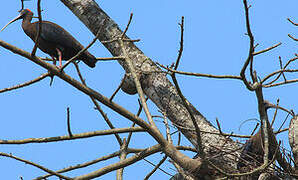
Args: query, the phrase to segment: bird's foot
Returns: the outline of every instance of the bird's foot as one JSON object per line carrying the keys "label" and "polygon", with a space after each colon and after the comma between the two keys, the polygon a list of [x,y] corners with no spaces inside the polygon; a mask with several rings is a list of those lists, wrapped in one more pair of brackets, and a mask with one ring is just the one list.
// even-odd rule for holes
{"label": "bird's foot", "polygon": [[50,87],[52,85],[54,78],[54,74],[49,71],[50,75],[49,77],[51,78],[50,81]]}
{"label": "bird's foot", "polygon": [[64,68],[62,67],[64,66],[60,65],[56,67],[58,68],[60,73],[62,73]]}

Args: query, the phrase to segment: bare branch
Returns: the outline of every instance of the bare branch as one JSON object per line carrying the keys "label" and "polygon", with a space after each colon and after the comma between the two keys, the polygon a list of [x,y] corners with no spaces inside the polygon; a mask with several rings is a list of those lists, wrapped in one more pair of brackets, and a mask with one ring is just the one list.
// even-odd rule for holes
{"label": "bare branch", "polygon": [[[275,111],[271,124],[271,128],[272,128],[276,119],[278,108],[276,108]],[[279,107],[279,99],[277,99],[276,107]]]}
{"label": "bare branch", "polygon": [[[294,72],[298,72],[298,69],[281,69],[277,71],[271,73],[261,80],[261,83],[263,83],[267,80],[275,75],[280,73],[287,72],[293,73]],[[273,84],[270,84],[268,83],[268,84],[262,86],[271,85]],[[287,80],[286,82],[283,83],[286,83],[288,81],[289,81],[291,80]]]}
{"label": "bare branch", "polygon": [[[286,118],[284,120],[277,131],[277,132],[281,132],[280,131],[287,120],[289,116],[289,114],[287,114]],[[294,117],[294,116],[293,115],[293,117]]]}
{"label": "bare branch", "polygon": [[146,103],[145,97],[142,89],[141,86],[140,82],[137,76],[134,68],[130,58],[129,57],[126,52],[123,41],[120,38],[119,42],[125,57],[126,57],[126,61],[128,65],[130,72],[131,73],[135,83],[137,91],[138,92],[141,103],[144,109],[144,111],[151,126],[154,127],[154,128],[157,132],[158,130],[155,124],[149,111],[148,107]]}
{"label": "bare branch", "polygon": [[292,35],[288,34],[289,37],[295,41],[298,41],[298,38],[294,38]]}
{"label": "bare branch", "polygon": [[[249,19],[249,8],[246,0],[243,0],[245,11],[246,23],[247,33],[250,39],[250,44],[248,56],[241,70],[240,75],[242,79],[242,80],[246,86],[248,90],[252,91],[253,89],[251,85],[247,80],[245,75],[245,71],[246,71],[248,65],[253,62],[254,44],[254,39],[253,35],[251,31]],[[251,76],[253,76],[252,74],[252,70],[251,72]]]}
{"label": "bare branch", "polygon": [[37,1],[38,17],[39,20],[38,27],[37,35],[35,39],[35,44],[32,50],[31,55],[31,56],[35,56],[35,55],[39,41],[41,33],[42,33],[42,23],[41,8],[40,6],[41,0],[39,0]]}
{"label": "bare branch", "polygon": [[131,21],[132,21],[133,13],[131,13],[129,19],[128,23],[125,29],[120,37],[120,39],[124,39],[125,36],[127,31],[128,31]]}
{"label": "bare branch", "polygon": [[67,107],[67,128],[68,126],[67,130],[68,128],[68,133],[70,137],[73,137],[73,135],[71,131],[70,122],[70,109],[71,108]]}
{"label": "bare branch", "polygon": [[257,123],[251,134],[252,137],[258,127],[259,125],[259,123]]}
{"label": "bare branch", "polygon": [[71,137],[69,135],[63,136],[59,136],[44,138],[31,138],[20,140],[0,140],[0,144],[18,144],[37,143],[43,143],[60,141],[69,140],[79,139],[93,137],[98,136],[109,135],[117,133],[139,132],[144,132],[144,129],[140,127],[130,127],[128,128],[118,128],[106,130],[102,130],[90,132],[75,134]]}
{"label": "bare branch", "polygon": [[216,118],[216,122],[218,127],[219,133],[222,134],[220,123],[219,124],[218,118]]}
{"label": "bare branch", "polygon": [[178,55],[176,61],[174,68],[174,70],[177,70],[182,54],[183,50],[183,46],[184,30],[184,16],[182,16],[181,21],[181,23],[179,25],[181,30],[180,43],[180,47]]}
{"label": "bare branch", "polygon": [[119,85],[112,95],[111,94],[110,101],[112,101],[115,96],[119,91],[121,89],[123,82],[124,84],[125,76],[126,76],[125,74],[121,81]]}
{"label": "bare branch", "polygon": [[[194,116],[189,106],[189,104],[185,97],[183,95],[181,91],[174,72],[173,74],[172,72],[171,76],[174,84],[177,90],[177,92],[184,106],[187,110],[191,118],[193,124],[195,128],[197,145],[198,152],[201,158],[205,156],[204,154],[201,138],[200,129]],[[183,47],[180,47],[179,53],[175,64],[175,70],[178,68],[179,62],[182,55],[183,49]],[[184,31],[183,27],[184,23],[184,19],[182,16],[181,25],[180,23],[181,32],[181,36],[183,36],[183,31]],[[181,37],[180,46],[183,46],[183,37]]]}
{"label": "bare branch", "polygon": [[298,23],[295,23],[289,18],[286,19],[291,23],[296,26],[298,26]]}
{"label": "bare branch", "polygon": [[40,76],[34,79],[24,83],[20,84],[7,88],[2,89],[1,88],[0,93],[2,93],[10,91],[21,88],[25,87],[40,81],[49,76],[51,74],[49,73],[45,73]]}
{"label": "bare branch", "polygon": [[144,180],[148,180],[150,177],[150,176],[154,174],[157,169],[159,169],[160,166],[164,163],[167,158],[167,156],[164,156],[161,160],[157,165],[155,165],[154,169],[149,173],[148,173],[144,179]]}
{"label": "bare branch", "polygon": [[[102,109],[95,99],[91,96],[89,96],[91,99],[96,108],[96,110],[98,110],[108,125],[111,129],[115,129],[115,128],[112,123]],[[86,83],[81,73],[78,65],[76,64],[78,63],[74,63],[77,73],[81,81],[85,86],[86,84]],[[120,146],[122,146],[122,141],[119,135],[118,134],[114,134]]]}
{"label": "bare branch", "polygon": [[[283,69],[282,61],[280,55],[279,57],[280,69]],[[284,79],[284,81],[287,81],[285,76],[284,72],[281,72],[282,75]]]}
{"label": "bare branch", "polygon": [[[76,164],[78,165],[68,167],[60,170],[56,171],[58,173],[62,173],[78,169],[86,167],[102,161],[110,159],[116,157],[120,154],[120,151],[117,151],[113,153],[99,158],[91,161],[86,162],[81,164]],[[48,175],[41,176],[34,179],[35,180],[43,180],[53,175],[51,174],[46,174]]]}
{"label": "bare branch", "polygon": [[[285,69],[293,62],[298,59],[298,57],[297,56],[293,58],[288,61],[285,66],[280,69]],[[281,73],[279,73],[277,77],[275,79],[265,85],[270,85],[277,81],[281,75]],[[262,83],[266,81],[262,80]]]}
{"label": "bare branch", "polygon": [[[120,162],[126,159],[127,153],[127,143],[125,138],[123,138],[123,142],[120,148],[120,155],[119,159],[120,157]],[[124,167],[119,169],[118,169],[116,173],[116,180],[123,180],[123,175]]]}
{"label": "bare branch", "polygon": [[214,75],[210,74],[194,73],[190,72],[178,71],[171,68],[169,68],[163,65],[158,63],[157,61],[156,64],[165,69],[173,73],[175,73],[179,74],[192,76],[203,77],[211,78],[222,79],[237,79],[242,80],[240,76],[226,75]]}
{"label": "bare branch", "polygon": [[161,146],[159,144],[151,147],[150,147],[139,153],[122,161],[112,164],[95,171],[88,174],[76,177],[75,178],[76,180],[91,179],[97,177],[118,169],[125,167],[143,159],[148,156],[160,151]]}
{"label": "bare branch", "polygon": [[105,57],[107,58],[104,57],[100,58],[96,58],[97,61],[106,61],[119,60],[125,60],[125,57],[117,56],[119,57]]}
{"label": "bare branch", "polygon": [[267,88],[274,87],[287,84],[294,83],[298,82],[298,79],[294,79],[292,80],[288,80],[285,82],[283,82],[272,84],[263,85],[264,88]]}
{"label": "bare branch", "polygon": [[56,176],[63,179],[67,180],[71,180],[72,178],[67,177],[55,172],[55,171],[50,170],[40,165],[27,160],[22,159],[18,157],[14,156],[10,154],[5,154],[7,153],[0,152],[0,156],[8,157],[16,160],[19,161],[23,162],[30,165],[38,168],[48,173]]}
{"label": "bare branch", "polygon": [[255,56],[269,51],[281,45],[283,43],[280,42],[270,47],[260,51],[256,52],[253,53],[253,56]]}

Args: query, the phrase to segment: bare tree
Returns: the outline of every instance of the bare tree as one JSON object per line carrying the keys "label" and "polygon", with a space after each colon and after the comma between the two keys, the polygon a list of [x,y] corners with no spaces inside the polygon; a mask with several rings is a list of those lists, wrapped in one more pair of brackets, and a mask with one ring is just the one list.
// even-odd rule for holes
{"label": "bare tree", "polygon": [[[56,76],[90,98],[96,108],[111,129],[77,134],[71,132],[70,121],[70,110],[67,108],[67,119],[68,135],[43,138],[34,138],[18,140],[1,140],[0,144],[12,144],[45,143],[86,138],[113,134],[119,145],[119,150],[88,162],[83,163],[58,170],[51,170],[38,164],[7,153],[0,153],[0,155],[24,162],[40,169],[48,174],[35,179],[46,178],[50,176],[55,176],[65,179],[90,179],[98,177],[113,171],[117,171],[117,179],[122,179],[124,168],[157,153],[162,153],[160,161],[144,179],[148,179],[168,158],[177,170],[178,174],[171,178],[176,179],[267,179],[291,177],[296,177],[297,148],[295,142],[297,128],[295,123],[297,118],[294,112],[264,99],[263,89],[279,86],[291,83],[296,83],[298,79],[288,79],[287,74],[298,72],[298,70],[289,66],[298,59],[297,53],[285,63],[279,58],[280,69],[260,78],[253,62],[255,57],[278,47],[281,43],[276,44],[263,50],[256,51],[257,46],[251,29],[250,14],[250,7],[246,0],[243,0],[245,18],[246,32],[249,39],[249,51],[246,59],[238,75],[219,75],[185,72],[177,70],[179,65],[184,48],[183,43],[184,39],[184,18],[182,17],[179,26],[181,31],[179,52],[175,63],[169,66],[154,62],[141,51],[134,43],[140,40],[130,39],[126,34],[133,19],[132,13],[126,27],[123,32],[119,27],[94,0],[61,0],[61,2],[73,12],[88,28],[94,34],[95,38],[84,50],[88,49],[98,39],[113,56],[109,58],[97,58],[98,61],[111,60],[117,60],[126,73],[116,92],[109,98],[105,96],[88,85],[77,63],[71,59],[61,69],[39,57],[35,56],[36,44],[31,54],[1,40],[0,45],[4,48],[25,58],[46,69],[48,72],[28,82],[0,90],[0,94],[34,84],[50,76]],[[254,93],[257,100],[260,125],[258,132],[254,133],[257,128],[247,135],[239,135],[231,133],[224,133],[218,120],[216,128],[184,97],[176,77],[177,74],[207,78],[226,79],[238,80],[245,85],[246,89]],[[290,129],[290,142],[294,156],[294,160],[282,151],[281,144],[276,138],[276,134],[287,131],[288,128],[274,131],[272,127],[275,117],[271,120],[268,115],[267,109],[275,109],[275,115],[278,110],[285,111],[292,118]],[[128,94],[138,94],[139,104],[138,112],[135,114],[113,101],[114,96],[120,88]],[[94,171],[74,177],[67,177],[64,173],[87,166],[119,156],[119,162],[110,164]],[[130,148],[131,136],[136,132],[145,132],[156,141],[156,145],[142,149]],[[110,108],[128,121],[133,123],[132,127],[120,128],[115,128],[113,123],[102,109],[101,104]],[[168,120],[191,142],[192,147],[185,146],[173,143]],[[69,63],[73,63],[79,78],[77,79],[62,71]],[[147,104],[147,99],[153,102],[160,112],[161,116],[153,116]],[[165,126],[165,132],[158,128],[155,122],[154,118],[161,118]],[[195,157],[186,156],[181,150],[196,152]],[[235,140],[235,138],[249,138],[244,145]],[[39,22],[41,20],[40,0],[38,1]],[[119,133],[130,133],[126,138],[121,137]],[[139,117],[142,111],[146,114],[146,119]],[[297,42],[293,35],[288,36]],[[294,26],[298,25],[289,19]],[[40,35],[38,35],[36,41],[37,42]],[[39,29],[38,33],[43,31]]]}

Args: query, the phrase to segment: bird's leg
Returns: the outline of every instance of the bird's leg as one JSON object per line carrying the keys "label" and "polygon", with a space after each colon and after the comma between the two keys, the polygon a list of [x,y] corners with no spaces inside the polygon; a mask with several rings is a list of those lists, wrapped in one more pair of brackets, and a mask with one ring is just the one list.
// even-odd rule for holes
{"label": "bird's leg", "polygon": [[56,50],[58,54],[59,64],[59,68],[63,67],[62,66],[62,53],[57,47]]}
{"label": "bird's leg", "polygon": [[53,61],[53,65],[57,66],[56,65],[56,58],[53,56],[51,56]]}
{"label": "bird's leg", "polygon": [[[50,87],[52,85],[54,77],[54,76],[51,72],[50,76],[51,80],[50,81]],[[56,60],[54,56],[51,56],[53,61],[53,63],[56,67]]]}

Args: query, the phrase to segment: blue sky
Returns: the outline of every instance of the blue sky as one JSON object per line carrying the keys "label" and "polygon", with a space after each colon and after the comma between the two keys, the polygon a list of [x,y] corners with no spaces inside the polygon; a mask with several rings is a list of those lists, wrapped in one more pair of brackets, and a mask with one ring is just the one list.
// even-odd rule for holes
{"label": "blue sky", "polygon": [[[174,0],[154,1],[106,1],[96,1],[103,9],[122,29],[126,26],[130,13],[134,13],[133,21],[127,34],[130,38],[142,40],[136,44],[145,54],[153,60],[163,64],[168,65],[175,61],[179,47],[180,32],[178,24],[181,20],[181,16],[185,16],[185,35],[184,50],[179,69],[185,71],[215,74],[219,75],[226,74],[238,75],[248,53],[249,40],[246,35],[244,11],[242,1],[199,1],[195,0],[183,1]],[[55,77],[52,87],[49,86],[49,77],[32,86],[10,92],[0,94],[0,110],[1,114],[0,139],[21,139],[33,137],[47,137],[67,134],[66,117],[66,108],[70,106],[72,133],[78,133],[99,130],[108,129],[104,121],[94,109],[91,101],[88,97]],[[191,103],[214,125],[216,116],[221,123],[223,131],[241,134],[250,134],[255,125],[254,121],[245,123],[239,131],[239,125],[247,119],[258,118],[255,94],[247,90],[241,81],[233,80],[219,80],[181,76],[179,75],[178,80],[184,94]],[[279,47],[271,52],[255,57],[255,68],[261,78],[279,68],[278,56],[282,57],[285,62],[297,53],[297,44],[286,35],[289,33],[297,37],[297,29],[286,20],[288,17],[297,22],[297,8],[298,2],[294,0],[284,1],[248,1],[252,6],[250,10],[251,27],[256,41],[259,45],[257,51],[271,46],[279,42],[284,43]],[[12,154],[34,162],[53,170],[59,169],[94,159],[118,150],[118,145],[113,135],[74,141],[68,141],[56,143],[17,145],[0,145],[0,151]],[[35,78],[46,71],[33,63],[0,47],[0,56],[1,62],[0,71],[1,89]],[[43,19],[57,23],[68,31],[85,46],[93,39],[92,33],[59,1],[42,1]],[[79,63],[89,86],[109,97],[118,86],[125,71],[115,62],[98,62],[95,69],[90,69],[85,64]],[[0,157],[1,179],[18,179],[21,175],[25,179],[31,179],[45,173],[38,169],[11,159]],[[297,84],[290,84],[280,87],[264,89],[264,98],[274,103],[280,97],[280,105],[298,112]],[[34,43],[24,33],[21,27],[21,20],[7,27],[0,35],[0,39],[19,47],[27,51],[31,51]],[[131,167],[125,169],[124,174],[125,179],[142,179],[153,167],[144,161],[140,161]],[[0,22],[1,27],[17,15],[21,4],[17,1],[5,1],[0,13],[1,17]],[[130,96],[120,92],[113,100],[133,112],[137,112],[138,106],[136,95]],[[142,148],[156,144],[151,138],[142,132],[134,135],[131,147]],[[130,127],[131,122],[102,106],[116,127]],[[110,163],[117,162],[118,158],[94,165],[83,170],[74,171],[65,175],[74,176],[93,171]],[[91,53],[97,57],[110,57],[109,52],[97,41],[90,49]],[[25,2],[25,7],[30,9],[37,15],[36,1]],[[278,128],[286,116],[284,112],[279,112],[275,128]],[[151,179],[168,179],[167,175],[158,170]],[[170,173],[175,174],[170,163],[166,162],[162,168]],[[288,149],[287,132],[278,136]],[[65,71],[77,78],[73,65],[69,66]],[[159,115],[153,103],[149,102],[149,107],[153,115]],[[157,164],[161,157],[159,154],[147,159]],[[100,178],[105,179],[115,178],[115,171]],[[163,133],[165,128],[161,122],[156,121]],[[47,55],[38,50],[37,55],[44,57]],[[182,140],[185,145],[191,144],[186,140]],[[292,68],[297,67],[297,63],[292,63]],[[289,79],[297,76],[290,75]],[[289,121],[284,126],[288,126]]]}

